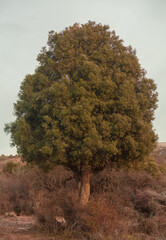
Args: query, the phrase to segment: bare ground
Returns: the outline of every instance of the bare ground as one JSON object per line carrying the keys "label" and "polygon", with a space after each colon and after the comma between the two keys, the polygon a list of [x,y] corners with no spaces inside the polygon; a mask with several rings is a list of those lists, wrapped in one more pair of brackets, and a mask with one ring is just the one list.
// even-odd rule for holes
{"label": "bare ground", "polygon": [[0,216],[0,240],[52,240],[56,238],[52,237],[46,236],[36,233],[35,234],[34,228],[36,221],[34,217],[30,216],[20,216],[12,217]]}

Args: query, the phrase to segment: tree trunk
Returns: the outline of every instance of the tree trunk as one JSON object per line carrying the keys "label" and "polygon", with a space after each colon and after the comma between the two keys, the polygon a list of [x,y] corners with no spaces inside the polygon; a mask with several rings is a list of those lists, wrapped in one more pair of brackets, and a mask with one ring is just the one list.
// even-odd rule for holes
{"label": "tree trunk", "polygon": [[89,166],[84,165],[81,170],[81,180],[79,192],[79,200],[82,205],[84,205],[89,201],[90,193],[90,181],[91,173],[88,167]]}

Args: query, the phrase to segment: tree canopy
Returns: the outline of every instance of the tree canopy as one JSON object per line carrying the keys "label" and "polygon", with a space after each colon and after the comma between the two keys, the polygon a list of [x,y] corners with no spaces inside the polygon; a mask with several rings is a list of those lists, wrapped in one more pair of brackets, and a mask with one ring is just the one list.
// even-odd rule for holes
{"label": "tree canopy", "polygon": [[140,65],[135,52],[131,46],[126,47],[121,39],[116,35],[114,31],[110,31],[108,26],[89,22],[83,25],[75,24],[59,33],[53,31],[49,32],[48,42],[48,46],[44,48],[38,56],[39,65],[34,74],[26,76],[21,85],[18,100],[14,105],[15,121],[6,125],[5,130],[11,134],[12,144],[17,147],[18,151],[22,156],[25,161],[35,163],[42,167],[51,168],[58,163],[71,169],[78,178],[85,167],[92,173],[114,163],[119,164],[142,160],[151,153],[157,138],[153,129],[152,122],[154,118],[154,111],[157,106],[157,97],[156,86],[153,80],[146,77],[146,72]]}

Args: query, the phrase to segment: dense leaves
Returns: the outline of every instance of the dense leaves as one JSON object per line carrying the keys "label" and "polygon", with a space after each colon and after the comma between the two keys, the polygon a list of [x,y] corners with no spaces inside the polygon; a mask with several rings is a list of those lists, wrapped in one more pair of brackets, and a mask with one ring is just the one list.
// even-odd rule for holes
{"label": "dense leaves", "polygon": [[11,123],[6,125],[6,131],[11,133],[12,142],[18,149],[18,151],[27,162],[32,162],[36,163],[42,167],[51,168],[56,164],[61,164],[70,168],[76,173],[79,173],[83,165],[88,165],[91,171],[103,169],[106,165],[114,163],[121,164],[127,164],[137,160],[142,160],[149,155],[153,148],[157,138],[153,130],[152,125],[157,99],[156,86],[152,79],[146,78],[145,72],[141,67],[136,56],[135,51],[130,47],[125,47],[114,31],[110,32],[108,26],[103,26],[94,22],[89,22],[84,25],[75,24],[59,33],[51,31],[49,35],[47,48],[43,48],[38,57],[39,65],[33,75],[27,75],[21,85],[17,103],[14,105],[16,120]]}

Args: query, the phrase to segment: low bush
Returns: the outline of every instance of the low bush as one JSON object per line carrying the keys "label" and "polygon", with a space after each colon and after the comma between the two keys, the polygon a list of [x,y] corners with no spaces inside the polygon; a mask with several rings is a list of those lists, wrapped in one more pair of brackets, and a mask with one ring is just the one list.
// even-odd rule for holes
{"label": "low bush", "polygon": [[28,214],[26,215],[33,214],[33,208],[35,196],[36,195],[35,190],[33,187],[34,172],[30,172],[26,173],[23,169],[21,173],[18,172],[14,174],[9,174],[8,170],[6,173],[0,176],[0,188],[1,192],[0,201],[0,214],[3,214],[7,212],[13,211],[18,215],[26,214]]}
{"label": "low bush", "polygon": [[3,172],[6,173],[7,173],[11,174],[16,172],[19,167],[19,164],[15,163],[11,161],[12,162],[8,162],[7,165],[6,163],[2,169]]}

